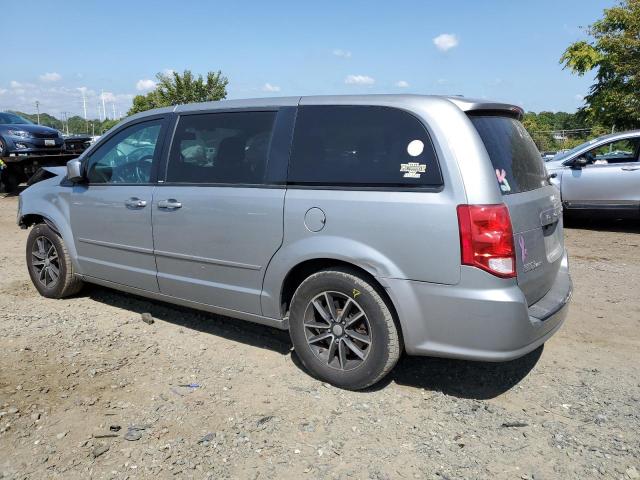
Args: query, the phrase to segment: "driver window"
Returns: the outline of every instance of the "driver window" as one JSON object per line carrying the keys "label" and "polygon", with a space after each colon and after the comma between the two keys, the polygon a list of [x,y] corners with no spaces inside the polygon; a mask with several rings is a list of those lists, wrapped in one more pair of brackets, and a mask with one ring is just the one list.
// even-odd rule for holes
{"label": "driver window", "polygon": [[620,163],[637,162],[638,148],[640,139],[625,139],[608,143],[595,148],[589,151],[584,155],[587,159],[589,165],[604,165]]}
{"label": "driver window", "polygon": [[88,163],[87,176],[90,183],[101,183],[116,184],[120,183],[133,184],[150,182],[151,168],[161,128],[161,119],[138,124],[125,128],[99,147],[90,157]]}

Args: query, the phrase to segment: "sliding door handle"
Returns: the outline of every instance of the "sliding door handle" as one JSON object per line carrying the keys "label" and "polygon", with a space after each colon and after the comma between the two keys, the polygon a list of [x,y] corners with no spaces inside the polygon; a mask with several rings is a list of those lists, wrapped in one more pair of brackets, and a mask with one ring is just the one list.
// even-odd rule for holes
{"label": "sliding door handle", "polygon": [[162,200],[158,202],[158,208],[163,209],[170,210],[174,210],[178,209],[182,207],[181,203],[174,199],[168,199],[166,200]]}
{"label": "sliding door handle", "polygon": [[128,208],[136,209],[143,208],[147,205],[147,202],[136,197],[131,197],[125,201],[125,206]]}

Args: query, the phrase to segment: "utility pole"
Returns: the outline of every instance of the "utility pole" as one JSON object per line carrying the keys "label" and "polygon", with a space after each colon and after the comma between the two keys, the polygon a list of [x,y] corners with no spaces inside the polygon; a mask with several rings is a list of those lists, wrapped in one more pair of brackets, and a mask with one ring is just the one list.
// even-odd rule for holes
{"label": "utility pole", "polygon": [[116,119],[116,110],[115,103],[112,103],[113,119]]}
{"label": "utility pole", "polygon": [[104,118],[106,121],[107,117],[105,103],[104,92],[105,91],[101,90],[102,108],[104,114]]}
{"label": "utility pole", "polygon": [[66,125],[66,134],[69,135],[68,115],[69,112],[65,112],[62,112],[63,118],[63,131],[65,128],[65,123]]}
{"label": "utility pole", "polygon": [[85,87],[81,88],[81,89],[83,101],[83,106],[84,116],[86,127],[86,132],[88,135],[88,128],[89,128],[87,115],[86,98],[86,91]]}
{"label": "utility pole", "polygon": [[36,99],[35,104],[37,111],[37,124],[40,125],[40,119],[39,104],[39,100],[38,102]]}

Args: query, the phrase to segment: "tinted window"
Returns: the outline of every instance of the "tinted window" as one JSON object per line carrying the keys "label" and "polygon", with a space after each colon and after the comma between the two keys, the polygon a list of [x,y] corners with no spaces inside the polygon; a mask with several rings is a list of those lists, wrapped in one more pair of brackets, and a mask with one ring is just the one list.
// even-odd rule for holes
{"label": "tinted window", "polygon": [[498,183],[503,194],[509,194],[523,192],[536,189],[548,184],[546,170],[540,153],[526,130],[518,120],[512,118],[496,116],[470,116],[471,120],[478,132],[485,146],[495,170]]}
{"label": "tinted window", "polygon": [[156,148],[160,134],[162,119],[138,124],[125,128],[113,136],[98,148],[89,158],[87,173],[90,183],[150,183],[152,162],[156,153]]}
{"label": "tinted window", "polygon": [[262,184],[264,179],[275,112],[236,112],[189,115],[182,116],[179,120],[172,144],[166,182],[193,183],[219,183]]}
{"label": "tinted window", "polygon": [[295,130],[289,177],[289,183],[329,185],[380,186],[397,186],[418,187],[442,185],[442,179],[431,141],[423,125],[409,113],[394,108],[358,106],[307,106],[299,109]]}

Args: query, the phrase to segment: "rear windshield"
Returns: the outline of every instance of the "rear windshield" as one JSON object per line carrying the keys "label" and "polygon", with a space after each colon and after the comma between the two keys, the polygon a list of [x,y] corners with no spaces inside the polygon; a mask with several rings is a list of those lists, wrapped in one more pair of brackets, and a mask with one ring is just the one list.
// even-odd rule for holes
{"label": "rear windshield", "polygon": [[545,167],[539,151],[526,130],[518,120],[512,118],[497,116],[475,116],[469,116],[484,144],[494,167],[498,183],[503,194],[513,194],[533,190],[549,184]]}

